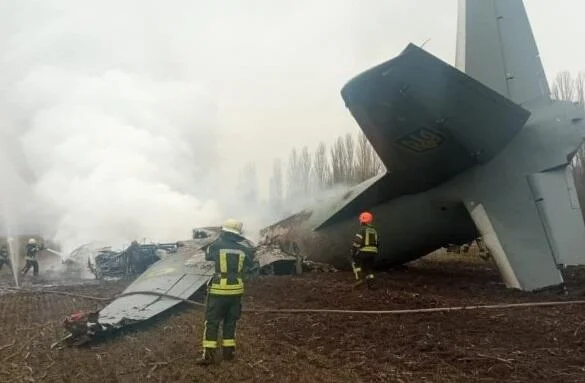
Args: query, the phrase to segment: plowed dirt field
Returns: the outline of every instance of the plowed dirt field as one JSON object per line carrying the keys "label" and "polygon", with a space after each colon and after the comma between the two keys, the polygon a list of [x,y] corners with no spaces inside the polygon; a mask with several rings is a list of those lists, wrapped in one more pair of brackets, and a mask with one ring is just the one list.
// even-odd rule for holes
{"label": "plowed dirt field", "polygon": [[[11,382],[359,382],[585,382],[585,305],[574,305],[392,315],[244,313],[238,328],[238,360],[206,368],[193,364],[200,351],[203,317],[199,309],[183,304],[149,322],[121,332],[104,341],[81,348],[50,349],[50,345],[64,335],[61,322],[65,316],[79,309],[95,309],[104,304],[93,300],[37,292],[33,293],[0,291],[0,382]],[[566,271],[570,295],[551,292],[525,293],[508,290],[502,285],[498,272],[490,263],[474,257],[449,255],[442,258],[428,257],[405,268],[378,274],[378,290],[352,289],[352,275],[348,273],[311,273],[300,276],[264,276],[248,283],[244,308],[319,308],[379,310],[523,302],[582,299],[585,275],[581,270]],[[57,286],[50,289],[104,297],[120,293],[129,282],[94,282],[90,285]],[[0,285],[7,286],[11,283],[10,273],[3,269],[0,275]]]}

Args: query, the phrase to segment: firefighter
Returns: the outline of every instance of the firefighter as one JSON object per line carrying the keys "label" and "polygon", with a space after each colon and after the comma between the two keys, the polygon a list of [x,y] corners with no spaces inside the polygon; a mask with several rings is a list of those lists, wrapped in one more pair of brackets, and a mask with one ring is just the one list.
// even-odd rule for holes
{"label": "firefighter", "polygon": [[233,360],[235,356],[236,339],[235,341],[236,325],[241,313],[241,299],[244,292],[243,278],[245,274],[254,268],[254,247],[242,235],[242,223],[234,219],[228,219],[223,225],[218,239],[206,248],[205,259],[215,263],[215,273],[208,284],[203,340],[203,354],[196,364],[205,365],[213,364],[216,359],[216,351],[218,347],[218,334],[220,323],[223,320],[222,344],[223,360]]}
{"label": "firefighter", "polygon": [[359,221],[361,226],[359,231],[355,236],[352,246],[352,267],[357,281],[356,286],[363,283],[362,275],[365,274],[365,278],[369,289],[374,289],[374,281],[373,266],[377,257],[379,244],[377,231],[373,225],[373,215],[369,212],[362,212],[359,216]]}
{"label": "firefighter", "polygon": [[33,275],[38,277],[39,269],[39,265],[37,259],[37,253],[41,250],[34,238],[30,238],[26,246],[25,251],[25,257],[26,263],[22,271],[22,275],[26,275],[31,267],[33,268]]}
{"label": "firefighter", "polygon": [[8,268],[12,269],[11,262],[10,263],[9,253],[8,249],[6,245],[2,245],[2,247],[0,247],[0,271],[6,263],[7,267],[8,265]]}

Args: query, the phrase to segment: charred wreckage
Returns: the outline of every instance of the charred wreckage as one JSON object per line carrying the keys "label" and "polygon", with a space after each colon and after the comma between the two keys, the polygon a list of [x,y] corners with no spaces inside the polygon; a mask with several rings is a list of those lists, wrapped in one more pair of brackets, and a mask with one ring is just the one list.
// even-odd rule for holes
{"label": "charred wreckage", "polygon": [[[168,244],[139,245],[136,241],[124,251],[115,252],[106,247],[80,248],[75,251],[79,260],[80,254],[88,255],[88,264],[96,278],[113,277],[127,277],[140,274],[123,292],[102,309],[94,312],[77,312],[65,318],[63,325],[70,334],[52,346],[64,344],[78,346],[127,326],[147,320],[189,299],[199,290],[205,286],[214,273],[214,263],[205,260],[204,248],[213,242],[219,234],[219,228],[194,229],[192,240]],[[306,271],[336,271],[333,267],[305,260],[301,255],[283,246],[283,242],[276,237],[269,235],[262,238],[255,247],[255,266],[248,278],[253,278],[261,274],[283,275],[299,273]]]}
{"label": "charred wreckage", "polygon": [[121,251],[113,251],[109,248],[98,249],[94,258],[88,257],[88,269],[95,275],[96,279],[111,278],[120,278],[136,276],[141,274],[153,264],[164,258],[170,254],[176,253],[178,248],[183,244],[179,242],[174,243],[152,244],[140,244],[136,241],[133,241],[128,248]]}

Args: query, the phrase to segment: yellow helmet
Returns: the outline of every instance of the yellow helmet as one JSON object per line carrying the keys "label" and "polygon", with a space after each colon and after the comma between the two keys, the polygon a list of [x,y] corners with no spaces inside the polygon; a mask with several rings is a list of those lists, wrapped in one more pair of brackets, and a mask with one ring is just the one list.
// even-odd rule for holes
{"label": "yellow helmet", "polygon": [[241,221],[231,218],[225,221],[221,229],[222,231],[229,232],[240,235],[242,234],[242,230],[243,224]]}

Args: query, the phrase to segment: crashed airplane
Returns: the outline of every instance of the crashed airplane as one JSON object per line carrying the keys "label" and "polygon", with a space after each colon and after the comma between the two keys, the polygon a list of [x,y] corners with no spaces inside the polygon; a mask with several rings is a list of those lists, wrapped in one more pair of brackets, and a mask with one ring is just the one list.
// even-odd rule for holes
{"label": "crashed airplane", "polygon": [[[534,290],[564,284],[559,267],[585,263],[585,228],[569,164],[582,142],[585,131],[584,112],[572,103],[552,100],[524,6],[521,0],[460,0],[456,69],[411,43],[398,57],[360,74],[344,86],[341,92],[343,100],[384,163],[387,171],[353,188],[338,198],[326,201],[264,229],[261,233],[262,241],[283,250],[287,255],[281,258],[265,253],[263,266],[279,261],[299,262],[299,256],[339,266],[348,265],[349,245],[357,226],[356,215],[367,208],[374,213],[381,240],[381,266],[403,264],[444,246],[469,243],[479,237],[489,250],[507,287]],[[215,237],[196,231],[192,244],[151,266],[115,300],[99,312],[88,316],[71,316],[65,324],[76,339],[150,318],[180,302],[163,294],[187,299],[206,283],[213,273],[212,264],[204,260],[201,249]]]}
{"label": "crashed airplane", "polygon": [[263,230],[262,236],[279,238],[310,258],[339,266],[346,265],[349,243],[357,226],[357,214],[368,208],[374,213],[381,240],[381,266],[403,264],[449,244],[464,244],[481,236],[498,267],[507,287],[530,291],[562,285],[561,266],[585,264],[585,228],[569,163],[583,140],[585,130],[584,111],[570,102],[552,100],[544,71],[522,0],[461,0],[459,6],[456,69],[415,45],[409,44],[399,56],[358,75],[343,87],[341,94],[347,107],[377,152],[387,171],[355,187],[337,199],[324,202]]}

